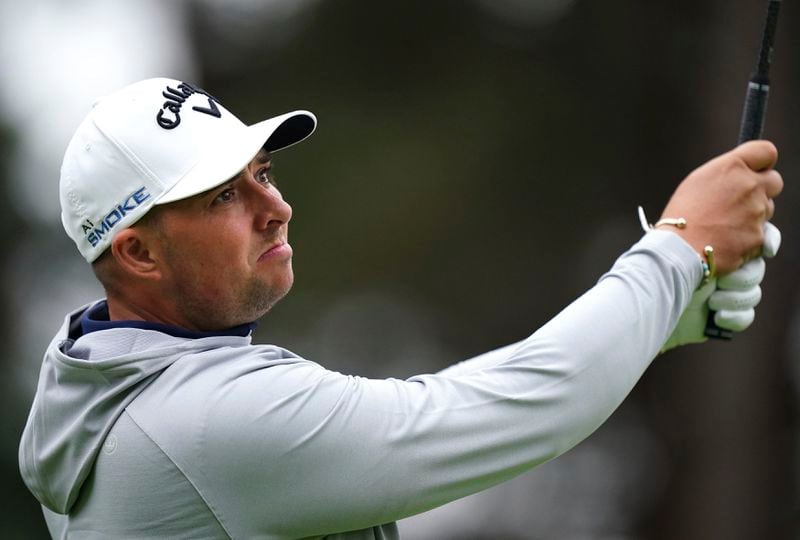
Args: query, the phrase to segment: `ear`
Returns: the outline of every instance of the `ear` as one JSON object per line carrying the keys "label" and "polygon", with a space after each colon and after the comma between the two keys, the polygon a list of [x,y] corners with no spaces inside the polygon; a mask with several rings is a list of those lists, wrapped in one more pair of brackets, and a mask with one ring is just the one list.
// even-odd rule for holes
{"label": "ear", "polygon": [[111,245],[112,254],[120,268],[127,274],[147,280],[160,280],[163,276],[158,259],[155,255],[154,251],[156,239],[146,234],[141,229],[133,227],[121,230],[114,238]]}

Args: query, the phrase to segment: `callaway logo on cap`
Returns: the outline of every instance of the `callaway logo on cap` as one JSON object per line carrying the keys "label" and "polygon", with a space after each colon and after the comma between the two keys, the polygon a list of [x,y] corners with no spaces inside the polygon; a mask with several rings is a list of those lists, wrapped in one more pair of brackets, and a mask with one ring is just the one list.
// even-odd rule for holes
{"label": "callaway logo on cap", "polygon": [[167,203],[190,197],[221,185],[244,169],[262,147],[273,152],[287,147],[308,137],[316,128],[316,118],[308,111],[291,112],[248,126],[223,107],[217,99],[195,85],[167,78],[154,78],[135,83],[97,101],[74,135],[67,148],[61,168],[60,195],[64,228],[86,260],[92,262],[110,245],[115,232],[134,224],[154,205]]}

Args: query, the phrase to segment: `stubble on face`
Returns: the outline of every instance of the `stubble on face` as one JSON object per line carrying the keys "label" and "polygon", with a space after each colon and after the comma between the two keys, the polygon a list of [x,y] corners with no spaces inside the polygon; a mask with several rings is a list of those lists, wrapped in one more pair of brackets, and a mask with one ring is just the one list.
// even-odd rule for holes
{"label": "stubble on face", "polygon": [[[167,244],[165,259],[175,276],[174,303],[179,314],[197,328],[204,330],[220,330],[255,321],[264,315],[288,293],[293,283],[293,275],[291,260],[285,262],[286,279],[277,284],[268,283],[256,276],[241,278],[227,275],[222,270],[217,277],[217,284],[209,284],[188,277],[197,275],[191,268],[198,264],[203,264],[203,261],[187,261]],[[221,284],[225,291],[221,294],[215,289],[220,280],[231,280]],[[188,279],[179,279],[185,275]]]}

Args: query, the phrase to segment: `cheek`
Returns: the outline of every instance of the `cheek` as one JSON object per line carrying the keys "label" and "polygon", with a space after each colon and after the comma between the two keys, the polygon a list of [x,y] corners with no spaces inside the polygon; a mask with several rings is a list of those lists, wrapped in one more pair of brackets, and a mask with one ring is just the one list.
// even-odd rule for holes
{"label": "cheek", "polygon": [[247,274],[249,268],[247,254],[243,243],[232,241],[228,242],[218,242],[206,243],[194,254],[196,270],[206,288],[210,291],[224,291]]}
{"label": "cheek", "polygon": [[217,292],[225,289],[225,283],[235,276],[247,263],[247,256],[245,246],[245,241],[241,239],[241,235],[225,235],[219,234],[222,230],[211,232],[199,229],[190,237],[186,237],[177,247],[174,242],[168,258],[169,266],[174,270],[174,278],[178,280],[191,280],[210,292]]}
{"label": "cheek", "polygon": [[252,236],[250,223],[244,216],[228,214],[220,217],[204,215],[201,220],[195,217],[170,224],[166,257],[174,279],[181,288],[216,297],[222,294],[248,273]]}
{"label": "cheek", "polygon": [[220,269],[233,266],[246,262],[248,255],[249,229],[236,222],[224,222],[219,224],[210,223],[202,229],[193,234],[192,245],[193,255],[201,265]]}

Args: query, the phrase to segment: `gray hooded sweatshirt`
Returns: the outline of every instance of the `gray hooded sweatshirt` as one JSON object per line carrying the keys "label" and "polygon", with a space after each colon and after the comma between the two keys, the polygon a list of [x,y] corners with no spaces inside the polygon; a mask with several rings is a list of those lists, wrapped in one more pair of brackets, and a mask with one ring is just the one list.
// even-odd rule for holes
{"label": "gray hooded sweatshirt", "polygon": [[530,337],[436,373],[401,379],[374,380],[335,373],[277,346],[251,344],[250,336],[179,337],[148,328],[124,327],[81,333],[79,319],[86,307],[69,315],[46,352],[34,401],[21,443],[19,457],[23,479],[42,505],[50,531],[55,538],[216,538],[261,539],[337,538],[358,539],[397,538],[396,521],[500,483],[566,451],[594,431],[629,393],[674,327],[703,275],[697,254],[674,234],[655,230],[630,249],[594,287]]}

